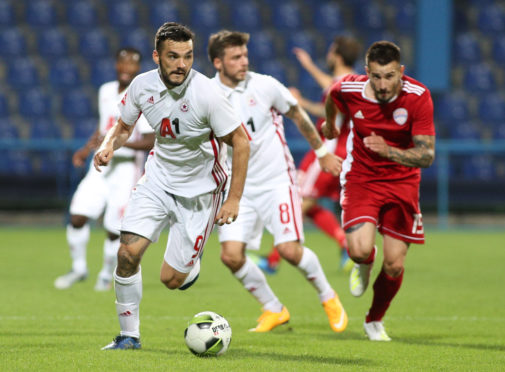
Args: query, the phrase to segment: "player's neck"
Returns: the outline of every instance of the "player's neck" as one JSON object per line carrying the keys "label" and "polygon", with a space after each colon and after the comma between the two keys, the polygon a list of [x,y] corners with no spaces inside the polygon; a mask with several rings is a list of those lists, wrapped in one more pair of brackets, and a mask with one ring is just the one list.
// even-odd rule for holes
{"label": "player's neck", "polygon": [[219,73],[219,78],[222,84],[233,89],[237,87],[240,82],[235,79],[231,79],[231,78],[222,73]]}
{"label": "player's neck", "polygon": [[336,65],[334,69],[333,74],[334,77],[341,77],[341,76],[354,73],[354,71],[352,67],[344,66],[340,66]]}

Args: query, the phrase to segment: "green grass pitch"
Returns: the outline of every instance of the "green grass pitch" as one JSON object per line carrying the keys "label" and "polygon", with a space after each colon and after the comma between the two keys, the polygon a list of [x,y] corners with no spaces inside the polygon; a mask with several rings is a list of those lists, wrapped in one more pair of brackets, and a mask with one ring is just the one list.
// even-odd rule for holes
{"label": "green grass pitch", "polygon": [[[505,233],[457,231],[445,232],[428,231],[426,246],[412,246],[407,259],[404,283],[385,318],[386,328],[393,341],[387,344],[366,341],[362,329],[362,321],[371,301],[371,287],[361,299],[349,295],[347,275],[338,271],[338,256],[335,244],[319,232],[306,232],[306,242],[318,255],[330,281],[339,294],[350,318],[347,330],[340,335],[332,332],[314,290],[296,269],[283,262],[278,273],[267,277],[272,288],[291,313],[290,325],[267,334],[254,334],[247,332],[260,314],[260,307],[219,261],[219,247],[214,234],[206,246],[200,278],[193,288],[185,292],[166,290],[158,280],[166,237],[149,248],[143,260],[143,299],[141,305],[141,329],[143,349],[136,351],[101,351],[100,347],[110,342],[119,330],[114,303],[114,292],[97,293],[92,290],[101,264],[103,231],[99,229],[93,230],[88,250],[89,279],[64,292],[53,288],[54,278],[70,268],[64,228],[1,228],[0,233],[0,371],[342,371],[505,371]],[[231,324],[233,336],[229,352],[218,358],[196,358],[185,348],[183,332],[191,315],[204,310],[215,311],[225,316]],[[266,237],[262,251],[266,251],[271,241]],[[372,276],[377,275],[380,265],[376,264]]]}

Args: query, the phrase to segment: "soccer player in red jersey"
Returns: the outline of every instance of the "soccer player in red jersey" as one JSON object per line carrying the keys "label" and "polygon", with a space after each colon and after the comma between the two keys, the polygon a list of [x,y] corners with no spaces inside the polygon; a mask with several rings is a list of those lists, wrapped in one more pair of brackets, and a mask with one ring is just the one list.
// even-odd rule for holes
{"label": "soccer player in red jersey", "polygon": [[[347,245],[344,231],[334,213],[318,203],[319,198],[329,198],[337,203],[340,193],[340,183],[339,178],[321,170],[315,151],[309,150],[302,160],[298,169],[298,181],[303,199],[302,204],[302,213],[309,218],[320,229],[337,243],[341,251],[341,258],[340,267],[345,270],[350,270],[353,262],[349,259],[346,249]],[[301,48],[294,48],[293,52],[301,65],[314,79],[323,90],[322,102],[315,102],[303,97],[299,90],[295,88],[290,88],[291,92],[306,111],[320,119],[315,123],[319,131],[324,120],[325,114],[324,102],[330,87],[341,78],[354,72],[353,68],[361,51],[361,44],[354,37],[337,35],[329,47],[326,57],[326,62],[331,75],[321,70],[314,62],[309,54]],[[338,121],[340,132],[338,138],[324,141],[329,150],[342,159],[346,158],[346,142],[350,126],[348,116],[340,115]],[[274,272],[280,261],[280,254],[274,248],[264,261],[259,262],[260,267],[268,273]]]}
{"label": "soccer player in red jersey", "polygon": [[334,124],[338,113],[351,116],[353,122],[347,148],[348,152],[340,178],[341,186],[342,225],[346,233],[349,255],[355,263],[350,276],[350,291],[355,296],[361,296],[366,290],[377,249],[374,244],[377,229],[383,236],[383,250],[384,256],[382,268],[373,286],[374,292],[372,304],[366,316],[364,328],[369,339],[376,341],[390,341],[382,321],[386,311],[401,285],[404,271],[404,262],[410,243],[424,244],[424,234],[419,203],[420,169],[431,166],[435,156],[435,131],[433,119],[433,105],[430,93],[426,86],[404,74],[404,67],[401,63],[399,46],[387,41],[380,41],[371,45],[366,54],[366,75],[348,75],[333,85],[326,100],[326,123],[321,127],[326,138],[333,138],[338,135],[339,130]]}

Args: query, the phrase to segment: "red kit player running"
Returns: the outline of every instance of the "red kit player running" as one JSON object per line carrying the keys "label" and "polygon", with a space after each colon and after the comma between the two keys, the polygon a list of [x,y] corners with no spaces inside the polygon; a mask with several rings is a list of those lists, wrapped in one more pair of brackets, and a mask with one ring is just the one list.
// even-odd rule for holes
{"label": "red kit player running", "polygon": [[349,254],[355,265],[350,274],[350,291],[355,296],[361,296],[366,290],[377,249],[374,245],[377,229],[383,236],[383,248],[384,258],[381,270],[373,286],[374,296],[364,324],[365,332],[371,341],[390,341],[382,322],[385,313],[401,285],[404,271],[404,262],[410,243],[424,244],[424,236],[421,212],[419,206],[420,169],[431,166],[435,156],[435,131],[433,119],[433,104],[429,90],[421,83],[404,75],[404,67],[400,62],[400,48],[391,42],[381,41],[371,45],[366,54],[366,75],[348,75],[334,85],[330,90],[326,103],[326,122],[321,129],[326,138],[334,138],[338,133],[338,128],[333,124],[338,113],[350,116],[353,122],[348,141],[348,155],[344,162],[341,177],[341,190],[342,222],[347,238]]}

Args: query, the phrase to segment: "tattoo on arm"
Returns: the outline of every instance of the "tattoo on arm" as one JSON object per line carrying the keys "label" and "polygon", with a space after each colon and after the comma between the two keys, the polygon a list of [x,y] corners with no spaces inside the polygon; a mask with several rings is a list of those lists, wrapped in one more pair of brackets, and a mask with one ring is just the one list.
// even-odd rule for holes
{"label": "tattoo on arm", "polygon": [[135,234],[126,232],[122,232],[120,235],[120,243],[121,243],[128,245],[137,242],[140,238],[140,236]]}
{"label": "tattoo on arm", "polygon": [[424,168],[428,167],[433,163],[435,156],[435,137],[426,135],[418,135],[413,137],[414,147],[404,150],[393,147],[388,147],[388,158],[391,160],[403,165],[411,167],[419,167]]}
{"label": "tattoo on arm", "polygon": [[306,111],[302,109],[299,105],[295,105],[290,107],[289,111],[284,115],[289,118],[295,123],[298,128],[300,132],[308,142],[312,149],[317,149],[322,146],[322,142],[320,137],[311,120]]}

